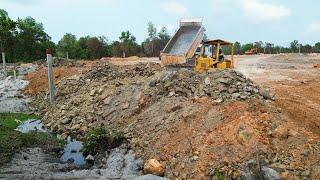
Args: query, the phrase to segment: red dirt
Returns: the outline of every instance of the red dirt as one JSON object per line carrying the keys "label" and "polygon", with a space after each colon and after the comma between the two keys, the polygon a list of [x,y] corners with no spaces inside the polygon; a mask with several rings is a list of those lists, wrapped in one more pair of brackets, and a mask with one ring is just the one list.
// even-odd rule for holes
{"label": "red dirt", "polygon": [[[26,79],[29,80],[28,92],[30,95],[34,95],[40,92],[47,91],[48,89],[48,75],[47,77],[48,71],[46,67],[43,67],[38,70],[38,71],[31,73],[26,76]],[[69,77],[73,75],[78,74],[81,72],[81,69],[72,67],[56,67],[58,68],[54,68],[53,73],[54,71],[54,79],[56,85],[62,78]]]}

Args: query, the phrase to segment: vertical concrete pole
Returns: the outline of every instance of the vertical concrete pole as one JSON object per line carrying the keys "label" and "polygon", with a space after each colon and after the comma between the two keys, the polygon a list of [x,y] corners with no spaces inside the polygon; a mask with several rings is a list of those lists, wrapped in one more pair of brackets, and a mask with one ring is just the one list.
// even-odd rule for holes
{"label": "vertical concrete pole", "polygon": [[51,106],[54,107],[55,103],[55,94],[54,90],[55,91],[53,75],[53,60],[52,56],[51,49],[47,49],[46,51],[47,57],[48,75],[48,79],[49,91],[49,97]]}
{"label": "vertical concrete pole", "polygon": [[3,68],[4,76],[7,77],[7,70],[6,63],[5,54],[4,50],[2,50],[2,54]]}
{"label": "vertical concrete pole", "polygon": [[299,44],[299,54],[301,54],[301,44]]}
{"label": "vertical concrete pole", "polygon": [[16,80],[16,64],[14,64],[14,70],[13,68],[14,76],[14,80]]}
{"label": "vertical concrete pole", "polygon": [[67,60],[69,60],[69,56],[67,51],[66,56]]}

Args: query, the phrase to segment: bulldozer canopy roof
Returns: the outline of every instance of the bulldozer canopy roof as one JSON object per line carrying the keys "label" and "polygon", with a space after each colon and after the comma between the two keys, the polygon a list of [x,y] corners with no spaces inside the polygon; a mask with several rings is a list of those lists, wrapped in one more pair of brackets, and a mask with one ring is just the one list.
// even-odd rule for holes
{"label": "bulldozer canopy roof", "polygon": [[233,43],[226,41],[218,39],[214,40],[211,40],[202,42],[205,44],[216,45],[219,43],[221,45],[233,45]]}

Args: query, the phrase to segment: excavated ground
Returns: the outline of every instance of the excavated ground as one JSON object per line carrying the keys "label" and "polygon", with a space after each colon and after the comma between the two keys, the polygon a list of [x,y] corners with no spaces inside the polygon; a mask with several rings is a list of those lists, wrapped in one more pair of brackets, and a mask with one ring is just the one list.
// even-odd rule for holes
{"label": "excavated ground", "polygon": [[[182,70],[177,72],[167,71],[154,64],[125,65],[121,62],[121,67],[108,64],[95,65],[87,73],[62,79],[57,86],[57,107],[49,113],[44,93],[39,94],[34,102],[35,111],[44,114],[44,123],[53,130],[63,134],[81,137],[90,129],[100,126],[104,126],[112,130],[123,131],[136,155],[145,159],[154,158],[159,160],[166,168],[165,176],[169,178],[194,179],[207,179],[216,175],[217,169],[223,172],[225,176],[234,177],[264,177],[273,173],[274,168],[283,178],[315,178],[319,176],[319,134],[301,128],[289,118],[285,109],[279,107],[285,94],[275,94],[259,87],[236,71],[213,71],[207,74],[196,74],[190,71]],[[250,62],[243,60],[240,70],[247,76],[259,72],[260,61],[270,57],[258,57]],[[274,77],[268,76],[262,79],[280,80],[284,75]],[[269,84],[261,84],[268,87]]]}
{"label": "excavated ground", "polygon": [[[269,88],[277,94],[278,99],[271,104],[281,112],[283,119],[282,129],[286,132],[292,132],[293,137],[289,138],[276,147],[280,153],[276,156],[283,161],[282,166],[288,169],[305,169],[303,175],[310,175],[311,179],[319,179],[320,159],[319,150],[320,134],[320,101],[319,97],[320,89],[320,69],[314,68],[314,64],[319,64],[320,60],[320,55],[315,54],[309,55],[288,54],[288,55],[263,56],[239,57],[237,64],[237,69],[249,77],[261,86]],[[288,171],[293,174],[294,170]],[[288,158],[283,159],[284,156]]]}

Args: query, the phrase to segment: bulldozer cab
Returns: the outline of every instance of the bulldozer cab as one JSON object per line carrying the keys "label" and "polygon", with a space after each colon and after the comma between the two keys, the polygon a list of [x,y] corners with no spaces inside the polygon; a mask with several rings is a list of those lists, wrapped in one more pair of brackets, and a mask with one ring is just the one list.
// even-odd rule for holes
{"label": "bulldozer cab", "polygon": [[[229,68],[234,68],[234,47],[233,43],[218,39],[216,40],[205,41],[202,43],[200,55],[196,60],[195,69],[196,72],[204,72],[209,70],[212,68],[224,69]],[[222,49],[222,47],[229,47],[230,51],[230,55],[227,56],[223,54]]]}

